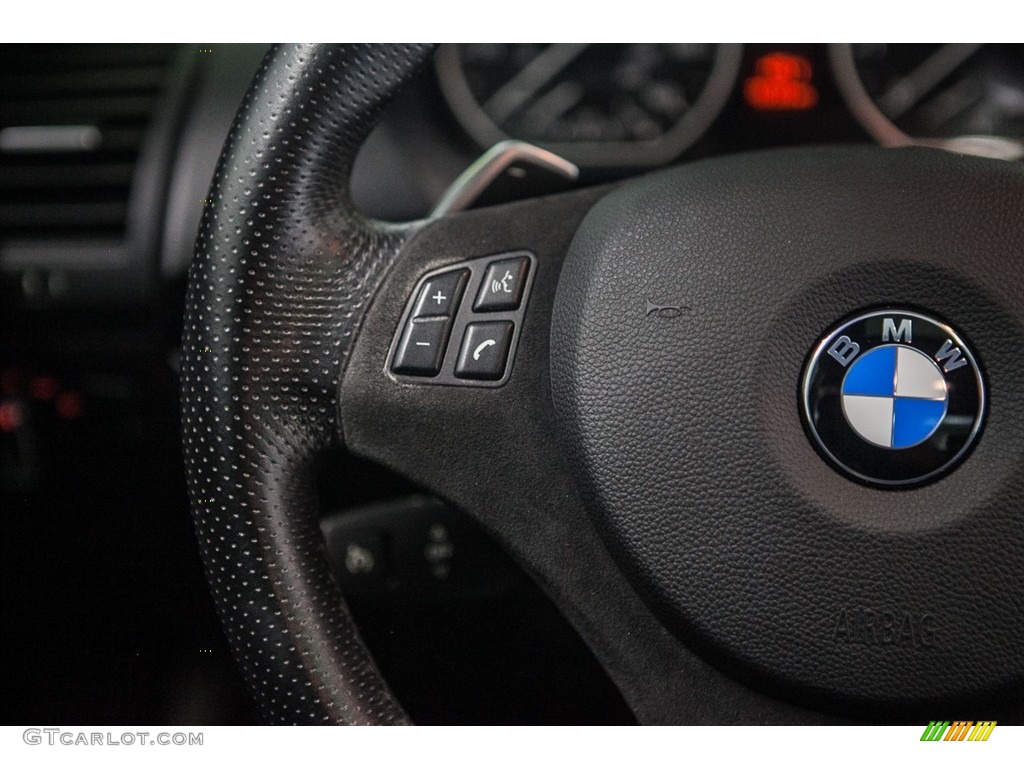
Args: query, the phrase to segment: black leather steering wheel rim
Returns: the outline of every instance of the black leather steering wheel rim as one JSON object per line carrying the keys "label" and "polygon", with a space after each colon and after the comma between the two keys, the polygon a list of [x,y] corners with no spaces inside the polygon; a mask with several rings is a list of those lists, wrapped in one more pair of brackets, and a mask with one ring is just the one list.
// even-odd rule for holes
{"label": "black leather steering wheel rim", "polygon": [[280,723],[404,723],[407,719],[372,664],[322,556],[314,481],[317,456],[339,440],[337,393],[342,369],[364,309],[412,227],[387,227],[356,215],[348,199],[348,182],[355,154],[385,103],[430,53],[430,46],[285,46],[272,48],[245,99],[226,142],[205,210],[189,280],[183,339],[183,427],[187,480],[201,553],[215,603],[237,661],[265,719]]}

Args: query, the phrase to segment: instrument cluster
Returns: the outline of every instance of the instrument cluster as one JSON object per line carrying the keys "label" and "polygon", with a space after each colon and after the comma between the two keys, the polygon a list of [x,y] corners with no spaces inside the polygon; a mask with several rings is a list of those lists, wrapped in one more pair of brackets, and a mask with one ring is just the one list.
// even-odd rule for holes
{"label": "instrument cluster", "polygon": [[520,139],[548,149],[588,171],[613,175],[658,166],[682,158],[789,144],[863,142],[871,139],[885,146],[924,145],[1004,159],[1024,157],[1024,45],[932,44],[737,45],[733,44],[471,44],[443,46],[435,59],[438,83],[448,105],[465,134],[483,149],[505,139]]}

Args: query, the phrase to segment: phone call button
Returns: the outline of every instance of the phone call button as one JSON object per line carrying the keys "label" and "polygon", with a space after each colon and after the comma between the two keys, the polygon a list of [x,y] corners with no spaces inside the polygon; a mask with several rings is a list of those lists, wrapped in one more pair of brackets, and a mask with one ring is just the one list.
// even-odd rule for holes
{"label": "phone call button", "polygon": [[463,379],[494,380],[501,379],[504,374],[513,332],[514,324],[510,321],[470,323],[466,328],[455,371],[455,377]]}

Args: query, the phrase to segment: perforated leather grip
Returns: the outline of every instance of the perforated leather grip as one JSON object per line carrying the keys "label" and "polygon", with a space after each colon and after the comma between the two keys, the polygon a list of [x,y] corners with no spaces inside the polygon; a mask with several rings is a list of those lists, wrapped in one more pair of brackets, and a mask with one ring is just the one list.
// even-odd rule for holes
{"label": "perforated leather grip", "polygon": [[208,580],[231,647],[264,717],[274,723],[402,723],[406,718],[387,689],[359,637],[323,557],[314,477],[316,457],[339,439],[337,389],[346,358],[368,301],[411,228],[387,227],[361,218],[352,210],[347,188],[354,156],[382,108],[431,52],[428,46],[283,46],[272,49],[246,96],[224,148],[205,210],[190,274],[183,335],[182,404],[184,451],[192,511]]}

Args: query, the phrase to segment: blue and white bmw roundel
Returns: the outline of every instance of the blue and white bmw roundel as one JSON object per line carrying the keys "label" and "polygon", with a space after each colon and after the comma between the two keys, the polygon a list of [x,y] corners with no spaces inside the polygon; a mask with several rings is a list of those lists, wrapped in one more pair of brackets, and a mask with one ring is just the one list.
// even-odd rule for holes
{"label": "blue and white bmw roundel", "polygon": [[919,312],[895,309],[866,312],[846,321],[823,338],[814,351],[804,371],[802,412],[812,442],[827,460],[843,472],[863,482],[888,487],[918,484],[939,478],[963,460],[980,433],[985,407],[984,383],[978,362],[961,337],[946,325]]}
{"label": "blue and white bmw roundel", "polygon": [[939,367],[926,355],[911,347],[890,344],[878,347],[860,356],[848,369],[842,385],[842,406],[845,417],[856,433],[866,441],[885,448],[904,449],[920,444],[934,433],[945,416],[948,397],[946,381]]}

